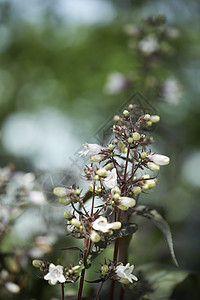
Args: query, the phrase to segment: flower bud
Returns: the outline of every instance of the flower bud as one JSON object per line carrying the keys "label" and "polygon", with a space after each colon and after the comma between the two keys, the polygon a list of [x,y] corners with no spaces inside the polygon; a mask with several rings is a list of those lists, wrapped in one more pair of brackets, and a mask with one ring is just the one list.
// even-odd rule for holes
{"label": "flower bud", "polygon": [[153,179],[149,179],[151,180],[147,180],[146,183],[147,185],[148,183],[149,188],[152,188],[156,186],[156,181]]}
{"label": "flower bud", "polygon": [[106,275],[109,269],[107,265],[103,265],[101,268],[101,273],[104,277]]}
{"label": "flower bud", "polygon": [[142,190],[141,189],[139,186],[136,186],[132,188],[132,190],[133,194],[138,195],[136,194],[140,194]]}
{"label": "flower bud", "polygon": [[158,165],[168,165],[170,161],[170,158],[164,155],[156,154],[149,154],[148,157],[150,160]]}
{"label": "flower bud", "polygon": [[160,170],[160,166],[152,162],[148,162],[147,165],[148,168],[153,171],[159,171]]}
{"label": "flower bud", "polygon": [[111,193],[112,195],[117,194],[121,194],[121,191],[117,185],[116,187],[115,187],[111,189]]}
{"label": "flower bud", "polygon": [[40,268],[43,264],[44,263],[40,260],[33,260],[32,263],[33,266],[37,268]]}
{"label": "flower bud", "polygon": [[129,137],[128,139],[128,143],[133,143],[133,141],[134,141],[132,137]]}
{"label": "flower bud", "polygon": [[79,194],[81,193],[79,189],[76,189],[75,192],[77,195],[81,195]]}
{"label": "flower bud", "polygon": [[72,216],[69,212],[64,212],[64,217],[69,220],[71,220],[73,218],[73,214]]}
{"label": "flower bud", "polygon": [[150,114],[145,114],[144,116],[144,120],[147,120],[147,122],[150,118]]}
{"label": "flower bud", "polygon": [[146,152],[141,152],[140,156],[141,156],[142,159],[145,159],[147,155]]}
{"label": "flower bud", "polygon": [[106,176],[107,172],[105,168],[102,168],[96,171],[96,173],[97,175],[102,176]]}
{"label": "flower bud", "polygon": [[152,115],[151,117],[150,115],[150,121],[154,123],[156,123],[160,121],[160,116],[156,115]]}
{"label": "flower bud", "polygon": [[113,169],[114,165],[113,167],[113,164],[110,164],[110,163],[106,165],[105,168],[106,170],[110,170]]}
{"label": "flower bud", "polygon": [[129,111],[128,110],[124,110],[123,113],[125,117],[128,117],[129,115]]}
{"label": "flower bud", "polygon": [[75,218],[74,217],[71,221],[71,225],[74,225],[76,227],[80,227],[81,226],[81,222],[79,221]]}
{"label": "flower bud", "polygon": [[134,132],[133,134],[132,132],[132,136],[135,141],[141,140],[140,139],[140,134],[138,132]]}
{"label": "flower bud", "polygon": [[113,198],[114,200],[118,200],[120,196],[119,194],[114,194]]}
{"label": "flower bud", "polygon": [[81,265],[77,265],[77,266],[72,267],[72,271],[77,275],[81,272],[83,268],[82,267]]}
{"label": "flower bud", "polygon": [[147,121],[146,124],[148,126],[152,126],[152,121]]}
{"label": "flower bud", "polygon": [[120,197],[118,201],[117,207],[118,205],[118,208],[120,204],[121,205],[130,208],[128,207],[132,207],[136,205],[136,203],[135,199],[127,197]]}
{"label": "flower bud", "polygon": [[113,230],[117,230],[121,228],[121,222],[113,222],[112,224],[112,228]]}
{"label": "flower bud", "polygon": [[97,155],[92,155],[90,158],[91,161],[96,162],[100,162],[106,157],[104,155],[100,154],[95,154]]}
{"label": "flower bud", "polygon": [[149,189],[149,185],[146,183],[144,183],[142,187],[143,190],[148,190]]}
{"label": "flower bud", "polygon": [[128,106],[129,110],[133,109],[134,105],[133,107],[133,104],[131,104]]}
{"label": "flower bud", "polygon": [[118,122],[120,120],[120,116],[116,115],[115,115],[113,119],[114,119],[114,121]]}
{"label": "flower bud", "polygon": [[56,189],[55,187],[53,191],[54,195],[55,195],[59,197],[64,197],[68,195],[67,189],[63,187],[56,187]]}
{"label": "flower bud", "polygon": [[70,203],[71,201],[72,200],[68,197],[62,197],[60,198],[59,199],[59,203],[62,204],[66,205]]}
{"label": "flower bud", "polygon": [[111,152],[114,148],[113,144],[109,144],[108,148]]}
{"label": "flower bud", "polygon": [[91,240],[95,243],[99,242],[100,238],[100,236],[96,231],[92,231],[90,237]]}
{"label": "flower bud", "polygon": [[100,179],[98,175],[95,175],[94,179],[98,181]]}

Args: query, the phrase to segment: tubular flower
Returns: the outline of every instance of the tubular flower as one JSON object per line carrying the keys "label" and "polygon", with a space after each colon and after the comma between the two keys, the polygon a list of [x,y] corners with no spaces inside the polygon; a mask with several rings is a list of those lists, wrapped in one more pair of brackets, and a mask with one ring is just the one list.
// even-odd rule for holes
{"label": "tubular flower", "polygon": [[110,171],[107,171],[106,178],[104,180],[106,186],[111,189],[115,187],[116,185],[117,187],[117,175],[116,168],[114,168]]}
{"label": "tubular flower", "polygon": [[133,280],[138,281],[138,278],[134,275],[132,274],[134,267],[134,265],[129,266],[131,265],[129,264],[129,263],[125,265],[127,266],[120,265],[116,267],[116,273],[119,278],[119,282],[124,284],[133,283]]}
{"label": "tubular flower", "polygon": [[63,267],[60,265],[55,266],[55,265],[51,263],[49,267],[49,273],[44,276],[44,279],[50,281],[52,285],[55,285],[57,282],[64,283],[66,280],[63,274]]}
{"label": "tubular flower", "polygon": [[79,152],[80,157],[81,156],[86,155],[84,156],[89,155],[95,155],[99,154],[102,150],[106,150],[108,148],[104,147],[103,147],[97,144],[91,144],[85,143],[84,145],[83,143],[84,150]]}
{"label": "tubular flower", "polygon": [[149,154],[147,157],[153,162],[158,165],[168,165],[170,161],[170,158],[164,155],[156,154]]}
{"label": "tubular flower", "polygon": [[106,233],[110,231],[112,229],[113,225],[112,223],[108,223],[106,218],[102,216],[101,216],[93,222],[93,229],[99,231]]}

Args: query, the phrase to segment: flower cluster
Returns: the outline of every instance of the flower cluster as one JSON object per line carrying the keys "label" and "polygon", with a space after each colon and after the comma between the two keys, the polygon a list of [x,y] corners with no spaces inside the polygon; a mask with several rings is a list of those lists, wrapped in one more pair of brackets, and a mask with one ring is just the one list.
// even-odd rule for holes
{"label": "flower cluster", "polygon": [[[152,152],[149,147],[153,140],[149,134],[149,128],[153,126],[161,120],[158,115],[143,114],[135,104],[131,104],[124,110],[122,115],[114,116],[113,134],[108,145],[104,146],[86,143],[83,145],[84,150],[79,152],[80,156],[84,155],[90,157],[91,162],[85,166],[83,178],[88,182],[88,189],[85,194],[76,184],[68,187],[62,186],[54,188],[54,195],[59,198],[59,202],[68,207],[68,211],[65,211],[64,215],[67,221],[67,226],[68,234],[75,238],[84,240],[84,246],[82,251],[80,248],[80,257],[78,265],[67,267],[60,265],[55,266],[54,263],[34,262],[34,266],[39,266],[43,273],[44,279],[49,281],[53,286],[57,283],[65,284],[69,282],[75,282],[80,276],[83,283],[85,270],[89,268],[96,257],[111,243],[115,243],[113,259],[110,263],[102,265],[100,272],[100,276],[95,282],[103,282],[108,279],[124,284],[137,282],[138,278],[132,274],[134,266],[129,263],[125,263],[127,257],[124,259],[122,251],[126,236],[134,233],[137,229],[137,225],[131,222],[132,215],[137,214],[141,194],[155,187],[157,182],[157,177],[160,166],[169,165],[170,159],[166,156]],[[149,170],[157,172],[151,176],[143,170]],[[79,291],[79,300],[82,292],[82,284],[80,284]],[[90,207],[86,204],[90,199]],[[145,44],[140,47],[146,47]],[[119,261],[116,260],[119,255]],[[98,198],[98,206],[96,201]]]}

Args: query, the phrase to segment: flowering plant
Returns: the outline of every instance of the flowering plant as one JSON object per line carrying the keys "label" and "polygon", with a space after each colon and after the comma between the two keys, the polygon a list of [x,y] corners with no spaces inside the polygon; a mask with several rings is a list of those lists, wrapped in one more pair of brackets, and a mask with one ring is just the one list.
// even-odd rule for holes
{"label": "flowering plant", "polygon": [[[177,262],[174,253],[171,235],[168,224],[164,220],[158,212],[147,207],[139,205],[141,194],[156,186],[157,180],[157,173],[151,173],[159,171],[161,165],[168,165],[170,160],[167,156],[154,153],[148,147],[153,141],[152,137],[148,136],[148,132],[151,127],[160,120],[160,116],[145,114],[134,104],[130,104],[127,110],[124,110],[122,116],[114,116],[113,135],[107,147],[101,145],[84,143],[84,150],[78,154],[90,156],[91,162],[84,167],[84,177],[88,182],[88,191],[84,194],[82,190],[75,184],[69,187],[55,187],[54,193],[60,203],[71,207],[64,214],[67,221],[68,234],[77,239],[83,239],[83,250],[77,247],[65,248],[65,250],[79,250],[80,254],[80,260],[76,264],[69,266],[56,265],[45,261],[34,260],[33,265],[41,269],[45,280],[47,280],[54,285],[58,283],[62,286],[62,299],[64,299],[64,288],[67,283],[74,283],[80,278],[77,300],[82,299],[82,293],[86,270],[90,268],[95,258],[101,254],[111,243],[114,243],[113,259],[108,263],[105,258],[105,263],[100,268],[100,273],[99,278],[89,282],[94,283],[102,282],[95,298],[98,299],[105,280],[111,279],[110,292],[110,300],[114,298],[115,283],[118,282],[122,284],[133,284],[137,289],[137,282],[140,282],[140,274],[136,276],[132,274],[134,266],[127,262],[128,258],[128,246],[130,242],[130,236],[134,234],[137,230],[138,226],[133,222],[134,216],[139,215],[147,218],[151,220],[161,229],[167,240],[172,257],[177,266]],[[120,299],[123,299],[123,286],[121,286]],[[97,206],[96,202],[97,198],[101,200],[101,204]],[[85,205],[91,199],[90,207]],[[142,173],[146,168],[148,173]]]}

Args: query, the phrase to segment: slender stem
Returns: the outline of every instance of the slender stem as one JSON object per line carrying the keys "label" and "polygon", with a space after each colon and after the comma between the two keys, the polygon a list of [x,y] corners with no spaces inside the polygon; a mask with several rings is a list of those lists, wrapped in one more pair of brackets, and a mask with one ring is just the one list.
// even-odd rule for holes
{"label": "slender stem", "polygon": [[104,282],[103,280],[102,282],[99,289],[95,299],[96,300],[100,299],[99,298],[100,293],[102,289]]}
{"label": "slender stem", "polygon": [[62,300],[64,300],[64,283],[61,283],[62,296]]}
{"label": "slender stem", "polygon": [[85,273],[85,269],[83,269],[81,273],[81,277],[79,285],[78,300],[81,300],[82,296],[83,285]]}
{"label": "slender stem", "polygon": [[109,300],[112,300],[114,295],[114,292],[115,282],[113,279],[111,282],[110,289],[110,293]]}
{"label": "slender stem", "polygon": [[95,185],[96,181],[94,179],[93,186],[93,196],[92,201],[91,214],[91,218],[93,215],[94,208],[94,204],[95,200],[94,202],[95,198]]}

